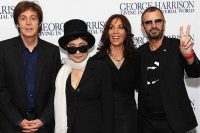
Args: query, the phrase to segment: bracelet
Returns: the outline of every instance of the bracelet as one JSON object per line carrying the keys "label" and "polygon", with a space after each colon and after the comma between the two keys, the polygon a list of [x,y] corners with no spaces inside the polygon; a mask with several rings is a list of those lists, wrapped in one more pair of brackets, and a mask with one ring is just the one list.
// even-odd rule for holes
{"label": "bracelet", "polygon": [[186,59],[190,59],[194,57],[194,52],[193,52],[189,54],[185,54],[184,57]]}

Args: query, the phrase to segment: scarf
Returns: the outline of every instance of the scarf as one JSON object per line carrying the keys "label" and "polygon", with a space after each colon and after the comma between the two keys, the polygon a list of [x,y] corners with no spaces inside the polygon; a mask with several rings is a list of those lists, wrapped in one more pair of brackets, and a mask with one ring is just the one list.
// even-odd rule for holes
{"label": "scarf", "polygon": [[80,63],[73,62],[73,61],[67,58],[65,60],[64,64],[59,71],[56,78],[55,84],[56,90],[55,88],[54,105],[55,125],[55,129],[54,133],[67,133],[67,109],[66,92],[66,83],[67,79],[70,74],[72,70],[72,68],[75,69],[81,69],[86,67],[87,62],[89,58],[89,54],[86,59]]}

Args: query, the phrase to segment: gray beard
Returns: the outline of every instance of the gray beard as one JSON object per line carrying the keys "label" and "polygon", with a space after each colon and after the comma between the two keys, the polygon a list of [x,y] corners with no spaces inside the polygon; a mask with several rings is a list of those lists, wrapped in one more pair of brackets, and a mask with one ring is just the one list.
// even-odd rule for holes
{"label": "gray beard", "polygon": [[161,31],[158,35],[154,36],[152,36],[149,34],[147,34],[149,40],[158,40],[163,37],[164,33],[164,31]]}

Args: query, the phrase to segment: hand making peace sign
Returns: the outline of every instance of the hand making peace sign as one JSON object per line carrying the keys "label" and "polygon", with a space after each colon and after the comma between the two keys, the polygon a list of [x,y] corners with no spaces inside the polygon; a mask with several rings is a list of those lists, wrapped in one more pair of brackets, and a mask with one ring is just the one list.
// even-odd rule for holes
{"label": "hand making peace sign", "polygon": [[188,25],[185,34],[183,31],[183,26],[180,27],[180,50],[182,54],[184,57],[189,54],[193,54],[194,52],[192,47],[192,43],[194,43],[190,40],[192,39],[190,35],[189,36],[190,32],[190,25]]}

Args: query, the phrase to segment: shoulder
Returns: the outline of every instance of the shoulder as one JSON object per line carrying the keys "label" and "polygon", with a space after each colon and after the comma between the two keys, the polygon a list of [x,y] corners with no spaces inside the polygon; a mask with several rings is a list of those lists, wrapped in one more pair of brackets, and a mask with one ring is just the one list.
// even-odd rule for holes
{"label": "shoulder", "polygon": [[93,56],[89,58],[91,59],[88,60],[88,64],[93,65],[91,66],[96,67],[94,68],[100,71],[103,71],[104,68],[106,68],[106,64],[104,60],[97,58],[95,57],[97,56]]}
{"label": "shoulder", "polygon": [[165,36],[163,40],[163,42],[165,45],[166,43],[168,47],[169,46],[173,47],[174,46],[175,47],[179,47],[180,45],[180,39],[174,38],[169,38]]}
{"label": "shoulder", "polygon": [[147,49],[148,43],[147,41],[146,43],[145,43],[141,45],[137,48],[137,54],[141,54],[141,52],[145,51],[146,47]]}
{"label": "shoulder", "polygon": [[39,39],[39,43],[41,46],[47,48],[45,49],[54,50],[59,50],[59,47],[56,45],[46,41],[42,39]]}
{"label": "shoulder", "polygon": [[20,40],[19,37],[14,37],[12,38],[0,41],[0,46],[5,46],[16,43],[17,42]]}

